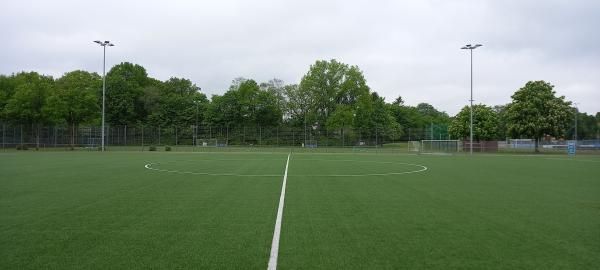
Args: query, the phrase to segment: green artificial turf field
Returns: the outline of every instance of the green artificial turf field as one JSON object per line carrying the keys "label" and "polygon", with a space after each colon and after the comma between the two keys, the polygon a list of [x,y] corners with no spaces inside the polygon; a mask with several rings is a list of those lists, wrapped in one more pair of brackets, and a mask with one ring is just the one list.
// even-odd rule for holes
{"label": "green artificial turf field", "polygon": [[[437,155],[292,153],[290,158],[277,269],[600,269],[600,158],[596,156],[565,156]],[[32,152],[0,152],[0,269],[266,269],[270,254],[287,153],[234,153],[80,152]]]}

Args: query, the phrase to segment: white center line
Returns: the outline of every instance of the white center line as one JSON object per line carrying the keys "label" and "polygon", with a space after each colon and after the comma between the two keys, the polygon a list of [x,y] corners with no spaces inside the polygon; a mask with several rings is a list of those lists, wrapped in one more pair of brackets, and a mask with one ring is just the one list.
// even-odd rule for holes
{"label": "white center line", "polygon": [[288,154],[282,186],[278,209],[273,237],[270,257],[267,270],[276,270],[277,266],[277,261],[279,248],[279,244],[281,229],[281,225],[283,212],[285,193],[286,187],[286,183],[288,171],[288,167],[290,158],[290,154]]}

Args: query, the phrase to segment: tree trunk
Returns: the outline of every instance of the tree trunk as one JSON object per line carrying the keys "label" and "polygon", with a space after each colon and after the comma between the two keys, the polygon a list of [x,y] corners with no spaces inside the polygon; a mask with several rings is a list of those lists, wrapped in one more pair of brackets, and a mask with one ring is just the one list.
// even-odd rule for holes
{"label": "tree trunk", "polygon": [[536,138],[534,143],[535,147],[535,153],[539,153],[538,145],[539,139],[540,138]]}

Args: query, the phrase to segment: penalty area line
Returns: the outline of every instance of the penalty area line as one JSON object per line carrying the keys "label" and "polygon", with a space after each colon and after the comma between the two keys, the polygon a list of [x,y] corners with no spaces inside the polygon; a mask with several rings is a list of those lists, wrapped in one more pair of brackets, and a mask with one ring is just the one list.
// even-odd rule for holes
{"label": "penalty area line", "polygon": [[274,232],[272,243],[270,256],[268,264],[268,270],[276,270],[277,266],[277,262],[278,256],[281,227],[283,211],[285,195],[286,185],[290,155],[288,154],[283,180],[281,192],[277,214]]}

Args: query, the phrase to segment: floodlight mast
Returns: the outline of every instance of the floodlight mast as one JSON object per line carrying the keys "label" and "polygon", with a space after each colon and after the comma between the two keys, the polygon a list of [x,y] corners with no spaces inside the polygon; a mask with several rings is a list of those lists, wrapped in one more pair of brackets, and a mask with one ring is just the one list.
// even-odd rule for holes
{"label": "floodlight mast", "polygon": [[578,123],[578,110],[577,105],[579,105],[579,103],[573,103],[574,107],[574,111],[575,111],[574,115],[575,120],[574,127],[574,140],[577,141],[578,139],[577,127]]}
{"label": "floodlight mast", "polygon": [[101,42],[103,41],[95,40],[97,41],[93,41],[103,47],[103,78],[102,99],[102,126],[101,137],[102,135],[101,142],[101,151],[105,151],[105,97],[106,87],[105,83],[106,75],[105,71],[106,53],[106,46],[107,46],[111,47],[115,45],[110,42],[111,41],[107,41]]}
{"label": "floodlight mast", "polygon": [[472,44],[468,44],[461,48],[462,49],[470,50],[470,101],[470,153],[472,156],[473,152],[473,100],[473,50],[477,48],[482,46],[481,44],[471,45]]}

